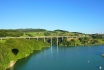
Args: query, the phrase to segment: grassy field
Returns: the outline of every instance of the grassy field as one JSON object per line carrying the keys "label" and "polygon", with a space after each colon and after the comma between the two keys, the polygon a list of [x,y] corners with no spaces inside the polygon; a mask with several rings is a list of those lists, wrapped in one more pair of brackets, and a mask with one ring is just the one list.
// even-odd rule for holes
{"label": "grassy field", "polygon": [[[83,34],[77,34],[70,32],[63,32],[58,31],[54,32],[47,32],[51,34],[48,36],[83,36]],[[23,36],[24,37],[28,37],[29,36],[33,37],[40,36],[45,36],[45,32],[25,32]]]}
{"label": "grassy field", "polygon": [[0,40],[0,43],[3,43],[7,40]]}
{"label": "grassy field", "polygon": [[44,32],[25,32],[23,36],[26,36],[24,37],[29,36],[33,36],[31,37],[40,36],[44,36]]}

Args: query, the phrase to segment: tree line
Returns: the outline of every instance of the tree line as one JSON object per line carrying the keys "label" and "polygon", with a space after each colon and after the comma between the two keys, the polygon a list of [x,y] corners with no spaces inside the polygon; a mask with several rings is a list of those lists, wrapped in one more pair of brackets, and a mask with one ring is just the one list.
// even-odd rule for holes
{"label": "tree line", "polygon": [[[0,29],[0,37],[7,37],[7,36],[10,36],[10,37],[20,37],[20,36],[24,36],[24,33],[25,33],[25,35],[27,35],[27,36],[37,36],[35,35],[35,31],[36,33],[41,34],[41,33],[44,33],[42,35],[44,35],[44,36],[90,36],[94,38],[101,38],[101,37],[104,37],[104,34],[85,34],[85,33],[80,33],[80,32],[69,32],[65,30],[59,30],[59,29],[53,31],[49,31],[44,29],[32,29],[32,28],[27,28],[27,29]],[[28,32],[33,32],[33,34],[30,33]],[[34,35],[33,35],[34,34]],[[38,35],[37,35],[38,36]]]}

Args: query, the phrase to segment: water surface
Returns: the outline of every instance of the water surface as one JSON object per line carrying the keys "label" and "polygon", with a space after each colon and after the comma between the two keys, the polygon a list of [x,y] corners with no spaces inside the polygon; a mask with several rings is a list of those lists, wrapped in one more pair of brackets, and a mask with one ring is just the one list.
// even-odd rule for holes
{"label": "water surface", "polygon": [[60,47],[52,46],[51,48],[40,50],[42,51],[36,51],[26,58],[25,58],[18,60],[16,64],[11,68],[9,69],[12,70],[100,70],[99,67],[100,65],[102,68],[102,70],[104,70],[104,57],[100,56],[102,55],[103,52],[104,54],[104,45],[99,45],[101,46],[88,46],[90,47],[85,46],[69,47]]}

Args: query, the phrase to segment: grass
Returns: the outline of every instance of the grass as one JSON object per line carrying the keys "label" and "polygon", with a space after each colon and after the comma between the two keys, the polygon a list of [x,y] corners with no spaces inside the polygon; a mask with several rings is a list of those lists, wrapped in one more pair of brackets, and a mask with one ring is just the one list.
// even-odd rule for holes
{"label": "grass", "polygon": [[27,32],[23,35],[26,36],[26,34],[28,34],[34,37],[37,36],[44,36],[44,32]]}
{"label": "grass", "polygon": [[0,40],[0,43],[5,43],[6,40]]}
{"label": "grass", "polygon": [[[41,36],[45,36],[44,33],[46,32],[25,32],[23,36],[24,37],[33,36],[31,37]],[[56,36],[60,35],[65,36],[75,36],[75,34],[71,32],[65,32],[65,33],[58,31],[54,32],[53,33],[52,31],[51,36]],[[83,34],[78,34],[78,36],[83,36]]]}

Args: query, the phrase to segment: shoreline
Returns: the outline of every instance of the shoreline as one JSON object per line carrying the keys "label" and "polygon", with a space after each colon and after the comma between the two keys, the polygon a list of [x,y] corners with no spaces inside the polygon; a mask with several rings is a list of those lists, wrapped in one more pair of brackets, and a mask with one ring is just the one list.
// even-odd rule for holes
{"label": "shoreline", "polygon": [[[11,60],[7,68],[5,69],[7,70],[14,66],[15,64],[19,59],[16,60],[16,61]],[[29,53],[31,54],[26,54],[24,57],[20,58],[20,59],[25,58],[31,55],[34,51],[38,51],[39,50],[40,51],[44,48],[49,48],[51,46],[48,46],[44,47],[42,49],[34,50],[31,52]]]}
{"label": "shoreline", "polygon": [[[15,65],[15,64],[19,59],[15,60],[17,61],[12,61],[14,60],[10,61],[9,66],[9,67],[5,69],[7,70]],[[33,50],[30,54],[26,54],[25,57],[19,58],[21,59],[29,56],[35,51],[36,51],[38,50]],[[101,44],[97,45],[77,45],[80,46],[95,46],[104,45],[104,44]],[[50,46],[46,47],[43,47],[41,50],[40,48],[40,52],[43,48],[50,48]],[[63,47],[69,47],[67,46],[60,46]],[[71,47],[77,47],[75,46],[68,46]]]}

